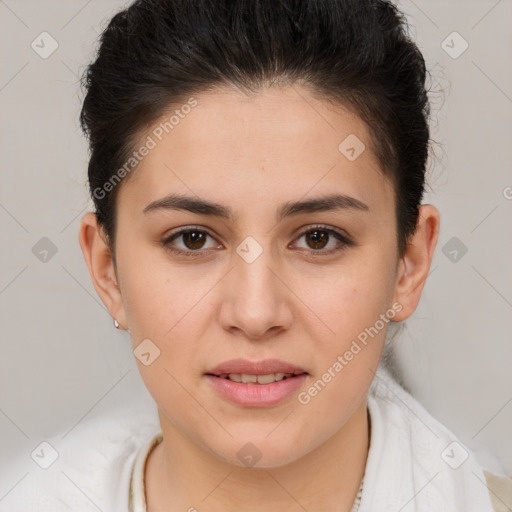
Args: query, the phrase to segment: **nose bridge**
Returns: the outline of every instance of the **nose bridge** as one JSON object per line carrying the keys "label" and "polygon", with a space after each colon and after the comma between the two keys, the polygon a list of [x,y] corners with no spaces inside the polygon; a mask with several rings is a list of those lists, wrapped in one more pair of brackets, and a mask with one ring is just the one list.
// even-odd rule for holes
{"label": "nose bridge", "polygon": [[272,255],[272,249],[270,245],[270,238],[258,241],[254,238],[249,236],[244,239],[236,249],[238,261],[234,270],[234,278],[238,291],[245,296],[247,302],[255,303],[252,306],[257,306],[262,301],[268,302],[275,301],[277,292],[274,274],[269,270],[276,264],[273,260]]}
{"label": "nose bridge", "polygon": [[272,257],[272,250],[269,244],[270,237],[265,240],[269,243],[259,242],[251,237],[246,237],[236,249],[234,268],[229,274],[230,283],[228,287],[229,292],[223,299],[221,320],[225,328],[237,328],[250,337],[261,337],[270,329],[282,328],[289,323],[291,316],[286,304],[283,285],[278,277],[279,264]]}

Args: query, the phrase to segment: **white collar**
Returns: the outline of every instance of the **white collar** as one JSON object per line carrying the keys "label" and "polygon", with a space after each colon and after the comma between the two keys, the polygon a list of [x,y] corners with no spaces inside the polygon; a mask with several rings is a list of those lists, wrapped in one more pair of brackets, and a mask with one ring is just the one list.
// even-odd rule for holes
{"label": "white collar", "polygon": [[[364,478],[364,485],[359,512],[388,512],[392,510],[403,512],[453,512],[463,510],[467,512],[493,512],[484,474],[481,468],[468,448],[445,427],[430,415],[422,405],[400,386],[385,366],[381,363],[371,384],[367,400],[371,421],[371,440]],[[139,451],[133,465],[130,488],[130,512],[146,512],[144,484],[144,468],[150,450],[162,440],[162,433],[158,432],[145,442]]]}

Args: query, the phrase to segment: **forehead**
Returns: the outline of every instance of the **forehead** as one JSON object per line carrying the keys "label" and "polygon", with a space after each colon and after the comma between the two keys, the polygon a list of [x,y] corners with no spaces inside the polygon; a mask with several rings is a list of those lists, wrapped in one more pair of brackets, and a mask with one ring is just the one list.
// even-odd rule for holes
{"label": "forehead", "polygon": [[195,107],[183,108],[176,104],[139,137],[141,141],[152,140],[154,146],[140,162],[127,184],[129,189],[146,200],[156,199],[176,189],[225,202],[235,203],[237,198],[282,202],[284,193],[295,199],[311,192],[330,193],[336,191],[354,196],[383,210],[388,208],[393,195],[391,185],[382,172],[373,151],[368,128],[358,116],[342,106],[336,106],[321,100],[298,86],[280,86],[249,94],[233,88],[221,88],[193,96]]}

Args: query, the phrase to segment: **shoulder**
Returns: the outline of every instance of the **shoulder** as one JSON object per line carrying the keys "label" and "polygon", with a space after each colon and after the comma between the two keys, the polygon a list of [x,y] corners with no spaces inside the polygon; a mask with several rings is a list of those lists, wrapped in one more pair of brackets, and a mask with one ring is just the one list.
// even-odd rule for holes
{"label": "shoulder", "polygon": [[484,469],[484,474],[489,491],[491,500],[493,507],[496,512],[509,512],[512,508],[512,477],[498,475]]}
{"label": "shoulder", "polygon": [[380,365],[374,377],[368,395],[368,409],[370,414],[371,428],[370,446],[365,477],[369,487],[367,499],[362,501],[369,506],[364,509],[375,511],[385,510],[407,502],[404,512],[416,510],[434,510],[450,512],[462,510],[466,512],[493,512],[489,491],[482,468],[473,454],[449,429],[438,421],[409,393],[399,383],[385,365]]}
{"label": "shoulder", "polygon": [[44,512],[104,510],[124,512],[128,511],[129,490],[132,467],[137,454],[141,447],[159,428],[157,409],[133,412],[125,408],[120,408],[106,415],[83,420],[70,431],[57,434],[38,444],[31,454],[22,454],[8,466],[10,470],[21,476],[17,483],[2,500],[2,512]]}

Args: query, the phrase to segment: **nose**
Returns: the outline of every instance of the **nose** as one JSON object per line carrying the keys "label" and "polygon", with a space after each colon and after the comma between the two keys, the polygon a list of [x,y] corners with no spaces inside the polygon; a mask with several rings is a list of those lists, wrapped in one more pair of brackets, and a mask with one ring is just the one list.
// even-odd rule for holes
{"label": "nose", "polygon": [[251,262],[247,261],[235,254],[234,267],[223,280],[222,299],[219,317],[222,327],[226,330],[252,340],[262,340],[273,337],[281,331],[289,329],[293,320],[293,314],[290,301],[293,294],[286,285],[286,280],[278,264],[271,259],[270,250],[264,250],[257,259]]}

